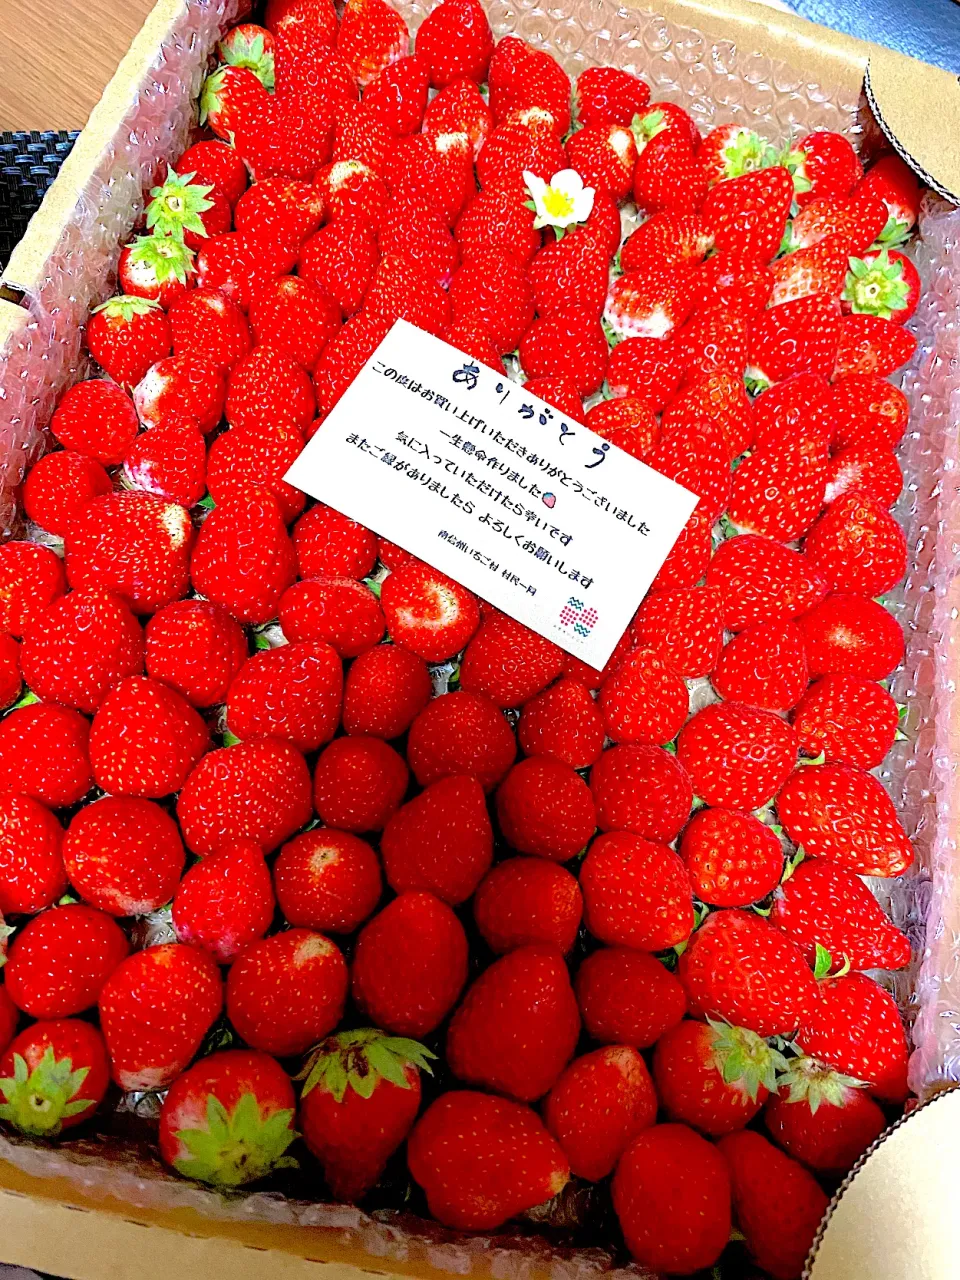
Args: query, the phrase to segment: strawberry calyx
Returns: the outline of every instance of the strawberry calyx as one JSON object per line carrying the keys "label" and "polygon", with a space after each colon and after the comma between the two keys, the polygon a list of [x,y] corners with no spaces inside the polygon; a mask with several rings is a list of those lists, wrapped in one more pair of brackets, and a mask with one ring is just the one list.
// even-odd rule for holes
{"label": "strawberry calyx", "polygon": [[80,1113],[95,1104],[95,1100],[78,1097],[89,1071],[88,1066],[74,1070],[71,1058],[57,1059],[52,1046],[47,1046],[39,1063],[31,1071],[21,1054],[14,1054],[14,1075],[0,1080],[0,1093],[4,1100],[0,1105],[0,1117],[25,1134],[36,1137],[55,1137],[60,1131],[64,1120]]}
{"label": "strawberry calyx", "polygon": [[159,302],[136,295],[118,295],[108,299],[93,309],[93,314],[103,314],[110,319],[119,319],[128,323],[135,317],[145,315],[151,312],[161,310]]}
{"label": "strawberry calyx", "polygon": [[158,285],[173,277],[184,285],[193,269],[194,253],[182,240],[171,234],[161,235],[137,236],[131,250],[130,261],[143,264],[152,270]]}
{"label": "strawberry calyx", "polygon": [[724,175],[727,179],[744,176],[749,173],[784,162],[779,152],[756,132],[745,127],[736,130],[722,149],[721,156]]}
{"label": "strawberry calyx", "polygon": [[668,123],[664,112],[658,108],[634,116],[629,127],[634,136],[639,152],[643,149],[652,139],[668,127]]}
{"label": "strawberry calyx", "polygon": [[260,1179],[276,1168],[296,1167],[298,1162],[284,1154],[297,1135],[291,1124],[294,1113],[291,1109],[275,1111],[264,1119],[258,1100],[253,1093],[244,1093],[230,1113],[212,1092],[206,1099],[205,1127],[177,1130],[176,1137],[187,1149],[189,1156],[176,1159],[173,1165],[180,1174],[224,1188],[235,1187]]}
{"label": "strawberry calyx", "polygon": [[14,926],[7,925],[4,923],[2,915],[0,915],[0,969],[6,963],[7,957],[7,944],[10,938],[15,932]]}
{"label": "strawberry calyx", "polygon": [[708,1018],[708,1023],[713,1033],[711,1049],[714,1063],[726,1084],[738,1084],[752,1101],[756,1101],[761,1086],[769,1092],[777,1091],[779,1074],[787,1070],[788,1064],[783,1054],[751,1030]]}
{"label": "strawberry calyx", "polygon": [[321,1042],[309,1055],[301,1072],[294,1078],[304,1081],[302,1097],[321,1085],[339,1104],[349,1087],[362,1098],[370,1099],[381,1078],[403,1089],[411,1088],[405,1070],[409,1066],[432,1073],[430,1062],[437,1057],[423,1045],[409,1038],[390,1036],[375,1028],[362,1028],[336,1034]]}
{"label": "strawberry calyx", "polygon": [[777,158],[768,162],[772,164],[779,164],[786,168],[793,178],[795,194],[801,194],[810,191],[812,187],[812,183],[806,172],[805,165],[807,154],[802,148],[792,148],[787,146],[779,155],[772,149]]}
{"label": "strawberry calyx", "polygon": [[875,315],[890,320],[894,314],[905,309],[909,300],[909,287],[904,277],[903,263],[899,260],[891,260],[888,249],[884,249],[869,262],[861,258],[851,257],[842,298],[848,303],[854,313]]}
{"label": "strawberry calyx", "polygon": [[788,1091],[784,1100],[788,1103],[806,1102],[812,1115],[816,1113],[822,1103],[836,1106],[844,1106],[847,1090],[866,1088],[865,1083],[853,1077],[842,1074],[806,1055],[802,1055],[791,1060],[777,1082],[779,1089]]}
{"label": "strawberry calyx", "polygon": [[826,981],[845,976],[851,969],[851,962],[848,956],[844,955],[842,963],[836,971],[832,971],[834,963],[834,958],[831,952],[819,943],[815,943],[814,977],[819,981]]}
{"label": "strawberry calyx", "polygon": [[182,241],[186,230],[204,237],[207,233],[200,215],[214,206],[206,197],[214,186],[193,183],[195,173],[179,174],[169,167],[167,177],[163,184],[152,189],[150,193],[152,198],[146,209],[146,226],[160,236],[172,236]]}
{"label": "strawberry calyx", "polygon": [[219,54],[228,66],[247,68],[254,73],[268,91],[273,91],[275,83],[274,51],[265,47],[264,37],[262,33],[251,34],[240,27],[232,31],[229,36],[219,43]]}
{"label": "strawberry calyx", "polygon": [[897,247],[908,240],[912,226],[912,222],[898,218],[895,213],[891,213],[882,231],[878,237],[876,243],[887,248]]}

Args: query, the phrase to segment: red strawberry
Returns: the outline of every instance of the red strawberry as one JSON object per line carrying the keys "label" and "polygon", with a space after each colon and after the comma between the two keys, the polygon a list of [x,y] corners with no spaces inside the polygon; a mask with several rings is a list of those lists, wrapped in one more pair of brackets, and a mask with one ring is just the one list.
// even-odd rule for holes
{"label": "red strawberry", "polygon": [[430,662],[442,662],[459,652],[478,628],[479,612],[475,597],[462,586],[421,562],[403,565],[383,582],[381,603],[391,638]]}
{"label": "red strawberry", "polygon": [[101,991],[99,1002],[100,1023],[109,1054],[113,1079],[125,1091],[162,1090],[172,1083],[188,1066],[222,1008],[223,992],[219,970],[212,956],[196,948],[174,942],[150,947],[134,953],[114,970]]}
{"label": "red strawberry", "polygon": [[888,449],[867,443],[852,446],[835,454],[828,468],[824,501],[827,505],[855,490],[861,490],[888,510],[898,500],[903,487],[903,473],[895,454]]}
{"label": "red strawberry", "polygon": [[268,492],[275,502],[285,523],[291,521],[303,510],[307,497],[301,491],[286,483],[282,478],[303,449],[303,436],[294,421],[285,421],[283,414],[268,425],[262,418],[263,425],[256,424],[252,415],[244,414],[240,420],[251,425],[235,426],[214,441],[207,459],[207,485],[211,496],[217,504],[232,498],[242,502],[245,496]]}
{"label": "red strawberry", "polygon": [[158,302],[122,294],[93,309],[85,331],[85,337],[89,353],[115,382],[128,388],[137,384],[154,363],[171,353],[171,331],[165,315]]}
{"label": "red strawberry", "polygon": [[572,1173],[592,1181],[599,1181],[612,1172],[622,1154],[638,1135],[654,1123],[657,1109],[656,1096],[644,1061],[635,1049],[624,1044],[596,1050],[574,1060],[559,1077],[544,1104],[544,1121],[570,1161]]}
{"label": "red strawberry", "polygon": [[482,192],[466,209],[456,225],[455,235],[465,254],[468,246],[506,248],[522,266],[527,263],[541,244],[541,232],[534,227],[534,212],[527,209],[523,193],[515,190],[495,190]]}
{"label": "red strawberry", "polygon": [[[708,180],[706,174],[698,162],[693,147],[679,131],[665,130],[645,143],[638,137],[638,156],[633,175],[633,198],[639,209],[652,213],[663,211],[678,214],[692,214],[700,210],[707,195]],[[709,224],[712,233],[717,234],[714,224]]]}
{"label": "red strawberry", "polygon": [[885,244],[894,244],[902,242],[916,222],[920,209],[921,189],[916,174],[900,157],[889,153],[878,160],[856,186],[854,196],[860,199],[879,200],[884,206],[888,215],[888,220],[879,237]]}
{"label": "red strawberry", "polygon": [[372,232],[366,222],[355,216],[345,215],[310,237],[303,245],[298,263],[298,275],[318,286],[336,302],[347,317],[360,310],[377,264],[377,246]]}
{"label": "red strawberry", "polygon": [[228,65],[220,67],[203,81],[199,103],[201,124],[205,124],[219,137],[229,142],[247,115],[255,112],[268,95],[262,79],[249,67]]}
{"label": "red strawberry", "polygon": [[[182,175],[191,172],[200,183],[218,186],[234,207],[247,187],[248,175],[242,161],[233,148],[221,141],[211,140],[200,140],[186,149],[174,166],[176,172]],[[125,293],[131,291],[124,286]]]}
{"label": "red strawberry", "polygon": [[268,347],[258,347],[232,370],[229,376],[225,412],[231,428],[250,427],[275,428],[278,421],[288,420],[302,431],[308,426],[314,416],[315,401],[311,382],[306,372],[287,357]]}
{"label": "red strawberry", "polygon": [[365,924],[357,940],[351,972],[351,988],[354,1002],[374,1023],[397,1035],[422,1036],[436,1029],[454,1006],[467,979],[467,938],[452,909],[428,892],[403,893]]}
{"label": "red strawberry", "polygon": [[103,1039],[95,1027],[77,1018],[35,1022],[14,1038],[0,1060],[0,1117],[27,1136],[47,1139],[57,1137],[62,1130],[78,1125],[93,1115],[105,1096],[109,1083],[109,1066]]}
{"label": "red strawberry", "polygon": [[685,771],[672,754],[658,747],[632,744],[606,749],[591,771],[590,786],[596,805],[597,823],[601,831],[630,831],[649,840],[666,843],[674,840],[689,815],[693,800],[693,789]]}
{"label": "red strawberry", "polygon": [[907,1067],[909,1051],[897,1004],[889,993],[864,974],[849,973],[819,983],[819,995],[798,1034],[797,1042],[803,1052],[868,1085],[872,1094],[882,1101],[901,1103],[907,1095]]}
{"label": "red strawberry", "polygon": [[363,89],[376,79],[383,69],[407,54],[409,45],[409,34],[402,17],[383,0],[348,0],[342,15],[337,41],[337,53],[348,65],[358,85]]}
{"label": "red strawberry", "polygon": [[882,908],[859,876],[826,858],[802,861],[776,892],[769,920],[803,947],[809,963],[815,962],[818,945],[855,969],[879,968],[898,969],[909,963],[911,950],[908,938],[890,922]]}
{"label": "red strawberry", "polygon": [[511,1101],[468,1090],[448,1092],[431,1105],[415,1127],[408,1142],[408,1164],[414,1180],[424,1188],[431,1214],[444,1225],[461,1230],[494,1230],[512,1217],[555,1197],[569,1181],[569,1167],[564,1154],[531,1108]]}
{"label": "red strawberry", "polygon": [[385,67],[364,92],[363,105],[397,137],[413,135],[422,126],[430,85],[429,67],[421,56],[406,56]]}
{"label": "red strawberry", "polygon": [[206,474],[207,454],[203,436],[194,424],[186,423],[143,432],[133,441],[124,458],[123,474],[128,486],[151,493],[188,508],[200,502],[207,490]]}
{"label": "red strawberry", "polygon": [[35,1018],[45,1019],[69,1017],[96,1005],[102,986],[113,971],[129,954],[129,944],[121,929],[108,915],[81,904],[72,904],[47,911],[29,921],[17,936],[10,949],[4,973],[6,991],[16,1006]]}
{"label": "red strawberry", "polygon": [[863,168],[850,140],[841,134],[826,130],[817,130],[805,136],[791,151],[787,158],[787,164],[794,176],[797,203],[801,208],[815,199],[826,197],[848,197],[863,175]]}
{"label": "red strawberry", "polygon": [[[738,382],[742,381],[746,370],[748,354],[748,321],[721,305],[701,311],[685,325],[678,335],[676,355],[686,378],[691,381],[724,372]],[[696,288],[698,282],[693,278],[688,286],[691,290]]]}
{"label": "red strawberry", "polygon": [[66,892],[67,883],[62,854],[63,832],[57,819],[40,803],[28,796],[9,792],[0,802],[0,914],[33,914],[54,904]]}
{"label": "red strawberry", "polygon": [[627,1149],[617,1167],[611,1187],[613,1203],[629,1252],[641,1266],[673,1273],[687,1273],[712,1266],[725,1248],[730,1234],[730,1178],[721,1156],[707,1141],[682,1124],[657,1124],[641,1133]]}
{"label": "red strawberry", "polygon": [[730,372],[720,369],[696,377],[672,402],[664,414],[662,426],[665,433],[679,430],[692,431],[695,423],[714,422],[726,445],[729,458],[733,461],[748,449],[753,441],[754,430],[751,406],[740,381]]}
{"label": "red strawberry", "polygon": [[451,905],[458,905],[471,896],[492,862],[493,836],[482,788],[473,778],[449,777],[433,783],[390,818],[383,832],[381,850],[387,881],[396,892],[428,891]]}
{"label": "red strawberry", "polygon": [[877,596],[892,588],[906,572],[906,540],[902,530],[880,503],[861,491],[856,491],[835,500],[807,536],[804,551],[828,580],[835,591]]}
{"label": "red strawberry", "polygon": [[172,897],[183,870],[185,855],[176,824],[164,810],[150,801],[128,796],[107,796],[80,810],[70,823],[63,845],[63,859],[71,884],[85,901],[112,915],[119,917],[144,914],[167,904]]}
{"label": "red strawberry", "polygon": [[304,578],[331,575],[362,579],[373,570],[377,554],[375,536],[363,526],[322,503],[316,503],[297,523],[294,530],[294,538],[299,574]]}
{"label": "red strawberry", "polygon": [[[472,149],[469,136],[462,132],[454,132],[417,134],[402,141],[391,152],[384,166],[384,176],[399,207],[413,207],[411,200],[426,201],[442,220],[446,228],[451,227],[477,192]],[[459,263],[459,251],[451,248],[445,229],[441,234],[449,262]],[[388,227],[388,211],[384,210],[380,224],[382,248],[388,251],[383,237]],[[431,255],[437,253],[434,246],[430,251]]]}
{"label": "red strawberry", "polygon": [[51,704],[35,703],[12,711],[0,721],[0,793],[17,790],[51,808],[72,806],[82,799],[93,784],[88,752],[89,722],[77,712]]}
{"label": "red strawberry", "polygon": [[893,745],[899,725],[899,707],[889,692],[876,682],[849,675],[826,676],[812,684],[794,710],[793,723],[800,737],[801,751],[812,757],[823,755],[826,760],[847,763],[869,770],[879,766]]}
{"label": "red strawberry", "polygon": [[830,443],[836,427],[836,416],[832,411],[832,402],[836,397],[823,375],[816,373],[800,373],[787,378],[762,392],[754,403],[755,445],[758,449],[776,448],[799,439],[813,439],[815,435],[822,435],[826,444]]}
{"label": "red strawberry", "polygon": [[579,1014],[566,967],[558,951],[548,946],[525,946],[509,953],[493,963],[468,989],[450,1024],[446,1041],[447,1062],[454,1075],[465,1082],[481,1085],[521,1101],[534,1101],[552,1088],[575,1048],[580,1029]]}
{"label": "red strawberry", "polygon": [[688,715],[689,697],[687,688],[680,676],[652,650],[638,649],[629,654],[603,684],[600,695],[600,708],[607,734],[616,742],[662,744],[671,740],[677,735]]}
{"label": "red strawberry", "polygon": [[882,378],[896,371],[911,359],[918,343],[916,337],[902,328],[895,320],[876,315],[852,315],[843,316],[840,328],[839,345],[834,373],[835,378],[843,378],[855,375],[874,375]]}
{"label": "red strawberry", "polygon": [[814,199],[800,212],[791,225],[788,244],[791,249],[810,247],[830,235],[842,235],[852,242],[854,253],[862,253],[877,240],[883,229],[886,210],[882,202],[866,194],[860,196],[855,193],[851,199],[828,197]]}
{"label": "red strawberry", "polygon": [[381,251],[387,255],[404,257],[412,261],[427,278],[446,289],[460,263],[460,249],[445,224],[445,220],[432,202],[418,193],[404,192],[393,196],[384,209],[379,232]]}
{"label": "red strawberry", "polygon": [[175,355],[192,357],[212,363],[225,372],[240,361],[252,348],[252,339],[246,318],[240,308],[217,289],[207,287],[192,289],[174,302],[168,312]]}
{"label": "red strawberry", "polygon": [[748,257],[744,258],[734,246],[725,251],[713,254],[698,270],[698,286],[702,291],[703,305],[722,308],[730,315],[747,321],[763,311],[769,300],[773,285],[773,273],[768,267]]}
{"label": "red strawberry", "polygon": [[259,246],[270,245],[296,252],[305,239],[319,229],[325,210],[321,190],[311,183],[298,181],[283,177],[261,179],[241,197],[235,208],[235,224],[237,231],[243,233],[248,243],[255,243]]}
{"label": "red strawberry", "polygon": [[456,774],[474,776],[488,793],[504,778],[515,758],[516,745],[511,728],[499,709],[486,698],[462,691],[455,694],[433,699],[411,724],[407,747],[408,762],[417,781],[424,787],[441,778]]}
{"label": "red strawberry", "polygon": [[526,174],[531,171],[547,183],[560,171],[567,167],[567,156],[556,131],[554,116],[548,111],[534,105],[498,117],[498,122],[486,140],[477,160],[477,178],[484,191],[509,191],[527,195]]}
{"label": "red strawberry", "polygon": [[691,312],[694,304],[687,270],[660,263],[650,263],[643,270],[621,276],[610,286],[603,317],[616,339],[639,337],[663,339],[677,329]]}
{"label": "red strawberry", "polygon": [[134,391],[135,410],[146,427],[164,426],[174,417],[181,421],[184,416],[196,420],[205,434],[213,430],[222,417],[225,397],[225,380],[223,370],[201,355],[176,355],[159,362],[151,368]]}
{"label": "red strawberry", "polygon": [[699,215],[663,212],[650,217],[624,241],[620,257],[621,268],[627,273],[643,269],[653,261],[678,267],[691,267],[700,263],[712,245],[712,237]]}
{"label": "red strawberry", "polygon": [[851,317],[841,319],[839,303],[835,300],[818,294],[780,303],[769,308],[751,321],[749,341],[748,376],[760,388],[799,373],[818,373],[829,377],[836,367],[844,328]]}
{"label": "red strawberry", "polygon": [[705,902],[722,907],[748,906],[767,897],[779,884],[783,870],[784,856],[780,841],[772,830],[751,815],[722,808],[704,808],[696,813],[684,832],[679,844],[679,853],[685,864],[695,895]]}
{"label": "red strawberry", "polygon": [[248,311],[252,295],[264,284],[281,273],[290,271],[297,261],[297,248],[286,245],[276,239],[258,240],[252,235],[235,232],[214,237],[205,242],[197,257],[197,281],[200,288],[205,290],[214,289],[244,312]]}
{"label": "red strawberry", "polygon": [[450,289],[450,299],[454,321],[461,324],[470,322],[480,324],[488,334],[499,355],[515,350],[534,318],[534,295],[531,286],[513,255],[505,247],[495,246],[484,248],[470,245],[463,264],[454,277]]}
{"label": "red strawberry", "polygon": [[478,929],[493,952],[499,955],[534,944],[550,945],[565,954],[572,949],[576,940],[582,913],[582,898],[576,878],[563,868],[542,858],[532,857],[511,857],[500,863],[486,874],[476,891],[473,904],[474,915]]}
{"label": "red strawberry", "polygon": [[481,84],[486,80],[494,43],[489,23],[482,6],[474,0],[444,0],[421,24],[416,36],[416,52],[429,66],[431,85],[441,90],[454,82],[466,79]]}
{"label": "red strawberry", "polygon": [[74,450],[108,467],[119,465],[138,430],[137,412],[129,396],[113,382],[97,379],[75,383],[62,396],[50,421],[50,431],[64,448]]}
{"label": "red strawberry", "polygon": [[568,378],[582,397],[598,390],[606,374],[608,347],[599,319],[584,308],[571,307],[536,320],[520,343],[519,356],[521,365],[528,378]]}
{"label": "red strawberry", "polygon": [[850,240],[841,235],[830,235],[808,247],[795,250],[777,261],[773,268],[774,283],[770,300],[771,306],[818,294],[837,300],[844,293],[850,266],[852,247]]}
{"label": "red strawberry", "polygon": [[653,1071],[658,1097],[670,1117],[714,1137],[743,1128],[759,1112],[770,1092],[776,1089],[778,1071],[786,1065],[783,1057],[751,1030],[713,1021],[703,1022],[686,1019],[668,1030],[657,1043],[653,1061]]}
{"label": "red strawberry", "polygon": [[[267,0],[264,23],[273,34],[275,58],[281,81],[303,81],[312,63],[322,67],[325,61],[336,60],[332,51],[336,41],[338,22],[333,0]],[[356,96],[356,89],[351,76],[345,75],[350,96]]]}
{"label": "red strawberry", "polygon": [[601,835],[591,846],[580,872],[586,926],[593,935],[605,943],[650,951],[663,950],[687,940],[694,925],[691,888],[685,869],[676,854],[666,846],[626,831]]}
{"label": "red strawberry", "polygon": [[716,249],[732,249],[744,258],[764,264],[769,263],[779,250],[793,197],[794,183],[789,171],[781,166],[773,166],[719,183],[712,188],[703,203],[700,214],[713,236]]}
{"label": "red strawberry", "polygon": [[276,1169],[295,1165],[294,1159],[283,1154],[297,1135],[292,1127],[296,1102],[290,1078],[272,1058],[260,1052],[234,1049],[212,1054],[190,1067],[174,1084],[165,1097],[160,1115],[159,1142],[162,1159],[179,1173],[221,1189],[231,1189],[261,1179]]}
{"label": "red strawberry", "polygon": [[162,683],[148,677],[132,676],[120,681],[106,697],[94,717],[89,740],[90,760],[97,785],[113,795],[160,798],[180,790],[189,774],[210,745],[209,731],[204,721],[182,696]]}
{"label": "red strawberry", "polygon": [[791,1063],[791,1070],[783,1077],[779,1094],[769,1101],[763,1114],[768,1133],[793,1157],[817,1172],[842,1176],[851,1168],[886,1128],[887,1121],[881,1108],[848,1078],[821,1066],[811,1059],[800,1058]]}
{"label": "red strawberry", "polygon": [[793,729],[773,713],[734,702],[707,705],[696,713],[681,731],[678,742],[677,758],[690,774],[696,794],[708,804],[739,809],[756,809],[772,799],[792,770],[796,761],[798,741]]}
{"label": "red strawberry", "polygon": [[[396,320],[402,318],[417,326],[438,335],[450,322],[450,304],[446,292],[424,267],[402,253],[384,255],[371,283],[370,289],[365,301],[364,316],[379,325],[379,342]],[[456,256],[451,250],[450,262],[454,264]]]}
{"label": "red strawberry", "polygon": [[660,425],[655,415],[643,399],[626,396],[618,399],[602,400],[587,411],[586,424],[589,429],[636,458],[643,460],[660,441]]}
{"label": "red strawberry", "polygon": [[424,114],[424,129],[434,134],[465,133],[469,139],[475,160],[494,126],[493,114],[479,90],[478,85],[471,80],[459,79],[452,82],[439,92],[429,103]]}
{"label": "red strawberry", "polygon": [[146,668],[151,677],[172,687],[194,706],[204,708],[225,702],[228,687],[248,656],[247,641],[242,629],[224,608],[209,601],[191,599],[175,602],[158,611],[148,623],[146,630]]}
{"label": "red strawberry", "polygon": [[19,666],[19,644],[14,638],[4,633],[0,633],[0,709],[5,709],[17,701],[20,696],[22,681]]}
{"label": "red strawberry", "polygon": [[347,670],[343,704],[343,727],[349,735],[368,735],[389,739],[403,734],[431,699],[432,688],[428,671],[422,659],[397,645],[382,645],[368,650],[357,657]]}
{"label": "red strawberry", "polygon": [[901,663],[904,651],[904,638],[900,625],[882,605],[864,596],[837,594],[825,599],[800,620],[811,677],[815,678],[827,674],[859,676],[866,679],[882,680]]}
{"label": "red strawberry", "polygon": [[521,705],[540,692],[559,675],[562,667],[562,653],[558,646],[505,615],[497,613],[488,618],[468,643],[461,663],[460,684],[465,691],[487,696],[499,706],[512,707]]}
{"label": "red strawberry", "polygon": [[636,397],[646,402],[653,411],[658,411],[666,405],[680,385],[683,375],[674,344],[668,339],[632,338],[618,344],[611,353],[607,376],[608,384],[615,397],[626,396]]}
{"label": "red strawberry", "polygon": [[681,427],[674,431],[664,432],[659,443],[649,453],[646,460],[651,467],[681,484],[699,497],[697,514],[713,522],[728,504],[731,490],[730,470],[726,445],[718,430],[710,423],[702,423],[690,434]]}
{"label": "red strawberry", "polygon": [[63,564],[59,557],[47,547],[24,541],[8,541],[0,545],[0,629],[20,639],[34,624],[42,620],[48,606],[62,598],[66,588]]}
{"label": "red strawberry", "polygon": [[551,56],[530,46],[521,39],[512,36],[499,40],[490,61],[488,77],[490,104],[498,123],[511,112],[536,107],[553,115],[555,131],[561,138],[569,130],[571,119],[570,101],[571,89],[568,77]]}
{"label": "red strawberry", "polygon": [[202,526],[190,563],[190,571],[194,587],[213,602],[222,605],[240,622],[261,624],[276,616],[279,599],[295,578],[295,556],[280,511],[271,495],[265,490],[249,489],[241,495],[229,497],[213,510]]}
{"label": "red strawberry", "polygon": [[652,592],[644,599],[631,625],[631,634],[639,645],[654,650],[679,674],[693,678],[707,675],[714,669],[722,647],[722,597],[717,589],[710,586]]}
{"label": "red strawberry", "polygon": [[799,1164],[777,1150],[757,1132],[745,1131],[727,1135],[717,1145],[730,1171],[735,1219],[746,1240],[747,1248],[760,1266],[777,1280],[791,1280],[800,1274],[829,1201],[814,1178]]}
{"label": "red strawberry", "polygon": [[695,1016],[719,1018],[754,1032],[759,1036],[787,1035],[806,1025],[819,990],[814,975],[806,965],[800,947],[760,916],[748,911],[729,909],[711,913],[692,937],[679,962],[678,973]]}
{"label": "red strawberry", "polygon": [[346,737],[335,740],[323,750],[317,764],[314,787],[314,804],[322,820],[329,825],[350,832],[381,831],[396,812],[407,790],[409,775],[402,757],[380,738]]}
{"label": "red strawberry", "polygon": [[794,622],[765,622],[746,629],[725,646],[711,676],[713,687],[721,697],[774,711],[787,711],[797,704],[806,690],[809,678],[802,634]]}
{"label": "red strawberry", "polygon": [[32,625],[22,644],[20,661],[24,682],[42,699],[90,713],[97,709],[111,688],[125,676],[139,674],[143,668],[143,635],[139,623],[124,601],[117,596],[98,588],[74,590],[52,604]]}
{"label": "red strawberry", "polygon": [[314,182],[324,198],[326,218],[330,223],[345,219],[366,224],[372,231],[378,226],[390,194],[382,176],[361,160],[338,160],[317,172]]}
{"label": "red strawberry", "polygon": [[680,1022],[686,1011],[686,997],[680,982],[654,957],[644,952],[620,947],[605,947],[591,953],[582,963],[576,975],[575,989],[585,1029],[593,1040],[610,1044],[626,1044],[638,1048],[648,1048],[672,1027]]}
{"label": "red strawberry", "polygon": [[351,578],[322,576],[295,583],[279,601],[279,619],[287,639],[294,642],[323,640],[330,644],[342,658],[354,658],[377,644],[383,638],[385,623],[376,596],[363,584]]}
{"label": "red strawberry", "polygon": [[596,762],[602,752],[604,733],[602,720],[593,698],[580,683],[568,678],[563,678],[525,704],[518,726],[518,736],[521,747],[526,755],[552,757],[575,769],[585,768]]}
{"label": "red strawberry", "polygon": [[99,462],[79,452],[65,449],[45,455],[29,471],[22,489],[23,508],[27,516],[45,531],[63,537],[68,523],[72,516],[94,497],[109,492],[112,486],[110,478]]}
{"label": "red strawberry", "polygon": [[381,896],[382,886],[379,864],[369,845],[348,832],[320,828],[305,832],[283,846],[274,869],[276,895],[280,910],[291,925],[324,932],[351,933],[372,914]]}
{"label": "red strawberry", "polygon": [[637,155],[636,142],[630,128],[619,125],[602,124],[582,128],[571,136],[567,144],[568,165],[577,170],[586,184],[595,190],[605,190],[618,202],[626,201],[631,194]]}
{"label": "red strawberry", "polygon": [[509,845],[520,852],[565,862],[583,849],[594,833],[596,826],[595,807],[588,786],[571,767],[549,757],[530,757],[515,764],[500,785],[497,794],[497,812],[502,833]]}
{"label": "red strawberry", "polygon": [[197,863],[188,871],[175,892],[172,907],[172,923],[178,941],[195,945],[211,953],[220,964],[230,964],[246,946],[264,935],[272,924],[275,904],[270,875],[265,863],[262,849],[251,841],[241,840],[226,844]]}
{"label": "red strawberry", "polygon": [[4,1053],[14,1038],[19,1018],[19,1011],[7,995],[5,987],[0,986],[0,1056]]}
{"label": "red strawberry", "polygon": [[342,101],[330,102],[314,92],[288,88],[267,97],[243,115],[235,131],[234,144],[257,181],[278,175],[300,180],[310,179],[313,173],[331,159],[333,113],[342,108]]}
{"label": "red strawberry", "polygon": [[269,737],[288,740],[303,752],[315,750],[333,737],[339,721],[342,698],[342,665],[334,650],[322,640],[289,644],[273,649],[261,650],[248,659],[234,679],[228,692],[226,718],[230,731],[242,740]]}
{"label": "red strawberry", "polygon": [[919,302],[921,287],[919,273],[908,257],[898,251],[885,249],[868,253],[864,257],[851,259],[842,298],[845,311],[879,316],[902,324],[912,316]]}
{"label": "red strawberry", "polygon": [[611,124],[630,125],[634,116],[643,112],[649,103],[650,93],[649,87],[640,79],[618,68],[610,67],[593,67],[581,72],[576,82],[576,104],[578,121],[584,125]]}
{"label": "red strawberry", "polygon": [[787,780],[777,796],[778,815],[787,833],[809,856],[829,858],[861,875],[898,876],[904,873],[914,862],[914,851],[898,818],[893,804],[882,785],[868,773],[845,764],[836,763],[802,767]]}
{"label": "red strawberry", "polygon": [[186,845],[201,857],[236,839],[250,839],[269,852],[299,830],[312,816],[310,775],[301,754],[290,744],[273,738],[238,744],[208,753],[189,776],[178,800],[177,813]]}
{"label": "red strawberry", "polygon": [[[121,249],[117,271],[118,283],[124,294],[158,302],[166,310],[180,296],[196,283],[193,251],[174,235],[142,235]],[[246,182],[246,169],[231,148],[223,148],[240,163],[244,186]],[[197,146],[224,146],[220,143],[201,142]]]}
{"label": "red strawberry", "polygon": [[301,1053],[328,1034],[338,1024],[343,1012],[348,982],[346,962],[336,945],[323,935],[303,928],[293,928],[274,936],[254,941],[237,956],[229,972],[226,989],[226,1006],[229,1018],[243,1040],[252,1047],[282,1058]]}

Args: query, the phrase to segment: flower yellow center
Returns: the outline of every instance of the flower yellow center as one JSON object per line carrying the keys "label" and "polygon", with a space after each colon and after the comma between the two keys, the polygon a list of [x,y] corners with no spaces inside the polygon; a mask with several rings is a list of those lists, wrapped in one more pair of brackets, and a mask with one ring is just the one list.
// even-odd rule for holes
{"label": "flower yellow center", "polygon": [[574,204],[573,199],[567,192],[549,185],[545,190],[543,196],[543,205],[546,212],[552,219],[558,220],[569,217],[574,212]]}

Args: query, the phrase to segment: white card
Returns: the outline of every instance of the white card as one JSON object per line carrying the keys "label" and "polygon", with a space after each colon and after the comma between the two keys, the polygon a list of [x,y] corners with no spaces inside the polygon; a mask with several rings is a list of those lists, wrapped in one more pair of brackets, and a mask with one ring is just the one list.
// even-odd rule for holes
{"label": "white card", "polygon": [[446,574],[509,615],[597,669],[603,667],[698,502],[697,497],[525,391],[522,386],[403,320],[398,321],[284,477],[288,482],[366,526]]}

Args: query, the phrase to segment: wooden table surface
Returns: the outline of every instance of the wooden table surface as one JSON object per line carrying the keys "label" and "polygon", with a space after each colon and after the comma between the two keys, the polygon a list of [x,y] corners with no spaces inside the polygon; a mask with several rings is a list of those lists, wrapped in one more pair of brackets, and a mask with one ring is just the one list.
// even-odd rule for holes
{"label": "wooden table surface", "polygon": [[152,0],[0,0],[0,130],[80,129],[152,6]]}

